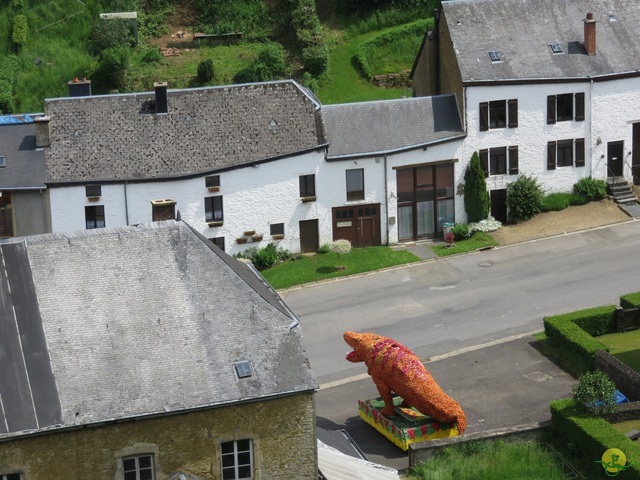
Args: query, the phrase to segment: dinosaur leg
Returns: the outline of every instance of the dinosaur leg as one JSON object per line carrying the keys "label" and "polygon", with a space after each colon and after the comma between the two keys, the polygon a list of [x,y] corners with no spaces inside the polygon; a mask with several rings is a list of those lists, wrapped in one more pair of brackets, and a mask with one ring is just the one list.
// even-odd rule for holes
{"label": "dinosaur leg", "polygon": [[384,415],[389,416],[395,416],[395,408],[393,403],[393,399],[392,392],[383,382],[375,382],[374,380],[379,393],[385,404],[385,408],[380,412]]}

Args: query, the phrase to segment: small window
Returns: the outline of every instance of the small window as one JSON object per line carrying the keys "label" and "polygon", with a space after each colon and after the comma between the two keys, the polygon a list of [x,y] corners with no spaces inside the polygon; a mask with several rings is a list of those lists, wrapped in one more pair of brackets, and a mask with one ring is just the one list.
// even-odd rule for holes
{"label": "small window", "polygon": [[205,214],[207,222],[223,221],[223,196],[213,196],[211,197],[205,197]]}
{"label": "small window", "polygon": [[482,102],[479,104],[480,122],[480,131],[486,131],[490,129],[495,129],[508,127],[515,128],[518,126],[518,103],[517,99],[511,99],[509,100],[500,100],[488,102]]}
{"label": "small window", "polygon": [[549,45],[549,46],[553,54],[562,54],[563,52],[561,45],[557,42],[550,44]]}
{"label": "small window", "polygon": [[234,364],[234,369],[235,367],[236,374],[239,379],[251,377],[253,373],[252,370],[251,363],[248,361],[242,361]]}
{"label": "small window", "polygon": [[104,205],[99,205],[97,206],[85,206],[85,215],[86,229],[104,228],[106,226],[105,221]]}
{"label": "small window", "polygon": [[278,235],[284,235],[284,223],[278,223],[274,224],[270,224],[270,234],[271,236]]}
{"label": "small window", "polygon": [[501,62],[501,58],[500,53],[499,51],[489,51],[488,54],[491,61],[493,63]]}
{"label": "small window", "polygon": [[571,139],[548,142],[547,153],[547,170],[553,170],[559,167],[568,167],[572,166],[581,167],[585,165],[584,138],[577,139]]}
{"label": "small window", "polygon": [[218,188],[219,190],[220,184],[220,176],[218,175],[211,175],[213,176],[209,176],[205,177],[205,183],[207,188]]}
{"label": "small window", "polygon": [[85,187],[86,193],[86,197],[99,197],[102,195],[101,192],[101,185],[88,185]]}
{"label": "small window", "polygon": [[20,480],[23,478],[22,477],[20,473],[11,473],[9,474],[0,474],[0,480]]}
{"label": "small window", "polygon": [[[0,155],[0,168],[6,166],[6,156],[4,155]],[[1,478],[0,480],[2,480]]]}
{"label": "small window", "polygon": [[557,142],[557,154],[556,159],[558,168],[559,167],[573,166],[573,140],[562,140]]}
{"label": "small window", "polygon": [[303,175],[299,177],[300,193],[300,197],[315,197],[316,193],[315,192],[315,174],[310,174],[308,175]]}
{"label": "small window", "polygon": [[351,169],[346,171],[346,191],[347,201],[360,200],[364,200],[364,169]]}
{"label": "small window", "polygon": [[154,477],[153,455],[141,455],[125,458],[122,460],[123,468],[123,480],[154,480],[155,476]]}
{"label": "small window", "polygon": [[573,120],[573,94],[562,94],[556,96],[557,102],[557,110],[556,117],[557,121],[569,121]]}
{"label": "small window", "polygon": [[490,175],[502,175],[506,174],[506,167],[507,163],[506,158],[506,147],[499,147],[490,149],[490,157],[489,161],[490,167]]}
{"label": "small window", "polygon": [[491,129],[502,128],[506,127],[506,120],[507,114],[506,105],[506,101],[502,100],[500,101],[493,101],[489,102],[489,126]]}
{"label": "small window", "polygon": [[223,251],[225,250],[225,237],[214,237],[216,238],[211,238],[210,241]]}
{"label": "small window", "polygon": [[232,480],[253,479],[253,454],[252,441],[248,439],[233,441],[221,443],[221,468],[223,480]]}

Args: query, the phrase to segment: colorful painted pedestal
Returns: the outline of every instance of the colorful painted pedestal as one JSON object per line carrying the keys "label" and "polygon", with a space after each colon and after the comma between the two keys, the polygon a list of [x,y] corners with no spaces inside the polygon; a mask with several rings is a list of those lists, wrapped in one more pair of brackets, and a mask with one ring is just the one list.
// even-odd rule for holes
{"label": "colorful painted pedestal", "polygon": [[368,400],[358,400],[360,417],[402,450],[407,451],[410,444],[440,438],[453,437],[459,435],[457,426],[439,422],[422,414],[413,408],[400,407],[403,398],[396,396],[394,402],[396,415],[392,417],[385,416],[380,413],[384,408],[384,402],[380,397]]}

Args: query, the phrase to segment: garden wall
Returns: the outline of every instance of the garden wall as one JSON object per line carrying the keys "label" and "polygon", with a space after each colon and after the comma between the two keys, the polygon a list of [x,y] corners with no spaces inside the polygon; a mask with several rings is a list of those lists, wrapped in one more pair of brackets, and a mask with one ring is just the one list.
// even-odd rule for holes
{"label": "garden wall", "polygon": [[606,373],[616,386],[631,402],[640,401],[640,374],[604,350],[600,350],[596,353],[595,362],[595,368]]}

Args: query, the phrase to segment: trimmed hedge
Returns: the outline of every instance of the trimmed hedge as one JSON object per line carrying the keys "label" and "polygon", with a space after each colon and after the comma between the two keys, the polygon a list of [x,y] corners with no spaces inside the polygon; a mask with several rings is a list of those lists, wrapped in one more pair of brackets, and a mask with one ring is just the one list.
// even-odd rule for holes
{"label": "trimmed hedge", "polygon": [[596,352],[601,349],[608,351],[608,348],[593,337],[614,331],[617,306],[610,305],[608,306],[597,307],[545,318],[544,323],[545,333],[553,347],[559,352],[563,360],[582,373],[594,369]]}
{"label": "trimmed hedge", "polygon": [[551,402],[550,406],[553,435],[562,443],[579,451],[585,461],[585,465],[591,464],[595,478],[605,478],[606,474],[603,470],[603,466],[599,463],[604,452],[610,448],[618,448],[625,454],[628,464],[635,463],[624,471],[620,471],[616,478],[624,479],[637,478],[640,474],[640,444],[630,440],[622,433],[614,429],[611,424],[601,417],[581,414],[577,412],[575,402],[571,399],[562,399]]}
{"label": "trimmed hedge", "polygon": [[638,308],[640,307],[640,292],[635,292],[620,297],[620,304],[621,308],[625,309]]}

